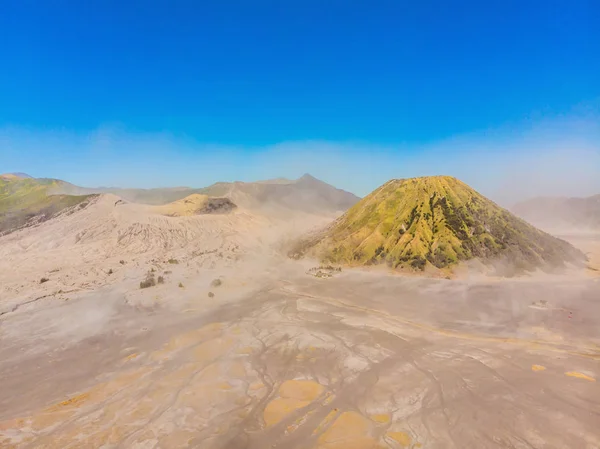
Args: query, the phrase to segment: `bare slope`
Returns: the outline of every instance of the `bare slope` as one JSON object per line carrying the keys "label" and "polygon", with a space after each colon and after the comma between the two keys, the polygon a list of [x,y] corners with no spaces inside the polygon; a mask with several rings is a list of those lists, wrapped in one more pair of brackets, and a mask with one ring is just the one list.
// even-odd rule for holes
{"label": "bare slope", "polygon": [[165,205],[155,206],[151,209],[160,214],[168,216],[189,216],[216,213],[229,213],[237,207],[229,198],[214,198],[199,194],[193,194],[184,198]]}
{"label": "bare slope", "polygon": [[585,198],[572,198],[542,197],[529,200],[517,204],[511,209],[514,213],[531,223],[542,228],[556,232],[585,231],[600,231],[600,194]]}
{"label": "bare slope", "polygon": [[440,268],[451,267],[461,261],[478,258],[484,261],[503,257],[509,260],[514,267],[522,271],[539,267],[561,265],[565,262],[584,262],[585,256],[568,243],[544,233],[511,214],[457,179],[445,176],[391,180],[364,198],[323,232],[302,243],[293,254],[298,256],[308,252],[317,253],[324,261],[357,265],[386,264],[393,268],[405,268],[424,269],[428,265]]}
{"label": "bare slope", "polygon": [[206,195],[212,197],[227,197],[239,206],[249,209],[280,208],[312,213],[318,212],[327,213],[347,210],[360,199],[353,194],[336,188],[309,175],[305,175],[296,180],[278,179],[254,182],[220,182],[204,188],[177,187],[173,188],[141,189],[97,188],[93,189],[79,187],[64,183],[62,193],[77,194],[102,193],[110,193],[115,194],[128,201],[145,204],[161,205],[173,202],[194,194]]}
{"label": "bare slope", "polygon": [[51,191],[59,187],[62,181],[50,179],[34,179],[22,174],[0,175],[0,235],[8,233],[25,226],[29,226],[49,219],[74,206],[83,207],[89,203],[90,195],[77,196],[69,195],[51,195]]}

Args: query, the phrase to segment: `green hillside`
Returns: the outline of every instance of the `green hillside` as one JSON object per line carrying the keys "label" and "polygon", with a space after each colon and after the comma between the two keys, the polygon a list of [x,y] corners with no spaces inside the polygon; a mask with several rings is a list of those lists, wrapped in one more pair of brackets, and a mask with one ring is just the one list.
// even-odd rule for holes
{"label": "green hillside", "polygon": [[295,250],[295,256],[311,253],[318,255],[324,262],[357,265],[387,264],[391,268],[409,268],[422,270],[429,265],[439,268],[451,267],[461,261],[476,258],[487,260],[504,256],[518,269],[526,270],[547,265],[562,265],[565,261],[584,262],[585,256],[569,244],[540,231],[489,200],[459,180],[448,176],[438,176],[407,179],[391,180],[357,203],[325,231],[302,242]]}
{"label": "green hillside", "polygon": [[44,221],[54,216],[66,208],[80,204],[84,204],[92,195],[75,196],[71,195],[51,195],[52,191],[60,187],[62,180],[25,178],[14,176],[0,176],[0,236],[37,221]]}

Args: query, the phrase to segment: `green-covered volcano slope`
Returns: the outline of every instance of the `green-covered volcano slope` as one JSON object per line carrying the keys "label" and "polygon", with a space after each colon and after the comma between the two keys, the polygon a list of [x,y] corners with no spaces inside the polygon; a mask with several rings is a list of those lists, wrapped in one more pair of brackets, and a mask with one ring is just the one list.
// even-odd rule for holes
{"label": "green-covered volcano slope", "polygon": [[437,176],[408,179],[398,179],[389,181],[356,204],[324,231],[301,242],[291,253],[294,258],[309,253],[319,256],[324,262],[357,265],[385,264],[393,268],[410,268],[423,270],[429,265],[439,268],[451,267],[461,261],[478,258],[484,261],[493,259],[506,258],[517,270],[528,270],[540,267],[562,265],[566,262],[583,263],[586,256],[566,242],[540,231],[483,196],[458,179],[447,176]]}
{"label": "green-covered volcano slope", "polygon": [[50,219],[67,208],[77,205],[87,204],[90,198],[97,195],[74,196],[70,195],[51,195],[52,191],[60,187],[62,181],[51,179],[42,179],[28,178],[16,176],[0,175],[0,236],[28,225]]}

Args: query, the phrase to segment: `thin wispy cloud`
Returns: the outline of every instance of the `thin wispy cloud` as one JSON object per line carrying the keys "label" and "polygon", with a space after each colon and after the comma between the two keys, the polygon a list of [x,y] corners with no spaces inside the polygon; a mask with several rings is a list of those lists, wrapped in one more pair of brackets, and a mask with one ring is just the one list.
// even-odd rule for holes
{"label": "thin wispy cloud", "polygon": [[284,142],[260,147],[230,146],[199,142],[192,139],[167,133],[134,132],[117,126],[103,126],[89,133],[77,133],[66,130],[42,130],[10,127],[0,128],[0,171],[24,171],[38,177],[55,177],[86,186],[156,187],[171,186],[203,186],[219,181],[250,181],[278,177],[296,178],[306,172],[344,189],[364,195],[391,178],[397,178],[443,174],[456,176],[497,201],[506,204],[525,198],[542,195],[586,196],[600,192],[600,121],[597,114],[587,113],[525,122],[516,125],[452,137],[446,140],[415,145],[382,145],[365,142],[345,142],[313,141]]}

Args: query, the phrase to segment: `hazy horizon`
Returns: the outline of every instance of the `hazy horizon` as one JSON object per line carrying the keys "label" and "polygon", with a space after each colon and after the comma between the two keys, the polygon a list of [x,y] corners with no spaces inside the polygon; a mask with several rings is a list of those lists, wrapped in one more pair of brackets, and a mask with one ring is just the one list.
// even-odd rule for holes
{"label": "hazy horizon", "polygon": [[16,127],[0,127],[0,144],[4,152],[1,172],[24,172],[32,176],[57,178],[85,187],[153,188],[168,187],[205,187],[215,182],[252,181],[280,178],[296,179],[306,173],[362,197],[390,179],[437,175],[449,175],[457,177],[496,201],[507,204],[537,196],[588,196],[600,193],[600,122],[597,110],[588,107],[584,113],[575,113],[571,116],[525,121],[521,123],[447,138],[441,141],[412,145],[403,144],[391,145],[363,142],[335,142],[321,141],[285,142],[259,147],[241,147],[202,143],[192,139],[167,133],[142,133],[115,126],[101,128],[90,133],[40,130]]}
{"label": "hazy horizon", "polygon": [[598,6],[592,3],[550,4],[543,2],[492,5],[475,3],[462,10],[441,5],[362,4],[351,8],[313,3],[279,8],[264,2],[249,5],[183,3],[176,8],[157,1],[140,9],[134,5],[36,5],[12,4],[0,20],[0,34],[4,39],[3,63],[11,69],[0,72],[0,172],[22,171],[35,176],[55,177],[83,186],[114,186],[130,188],[181,186],[201,187],[220,181],[253,181],[280,177],[295,178],[307,172],[337,187],[363,196],[390,179],[442,174],[456,176],[502,204],[541,195],[589,196],[600,192],[600,58],[600,41],[593,17],[598,17]]}

